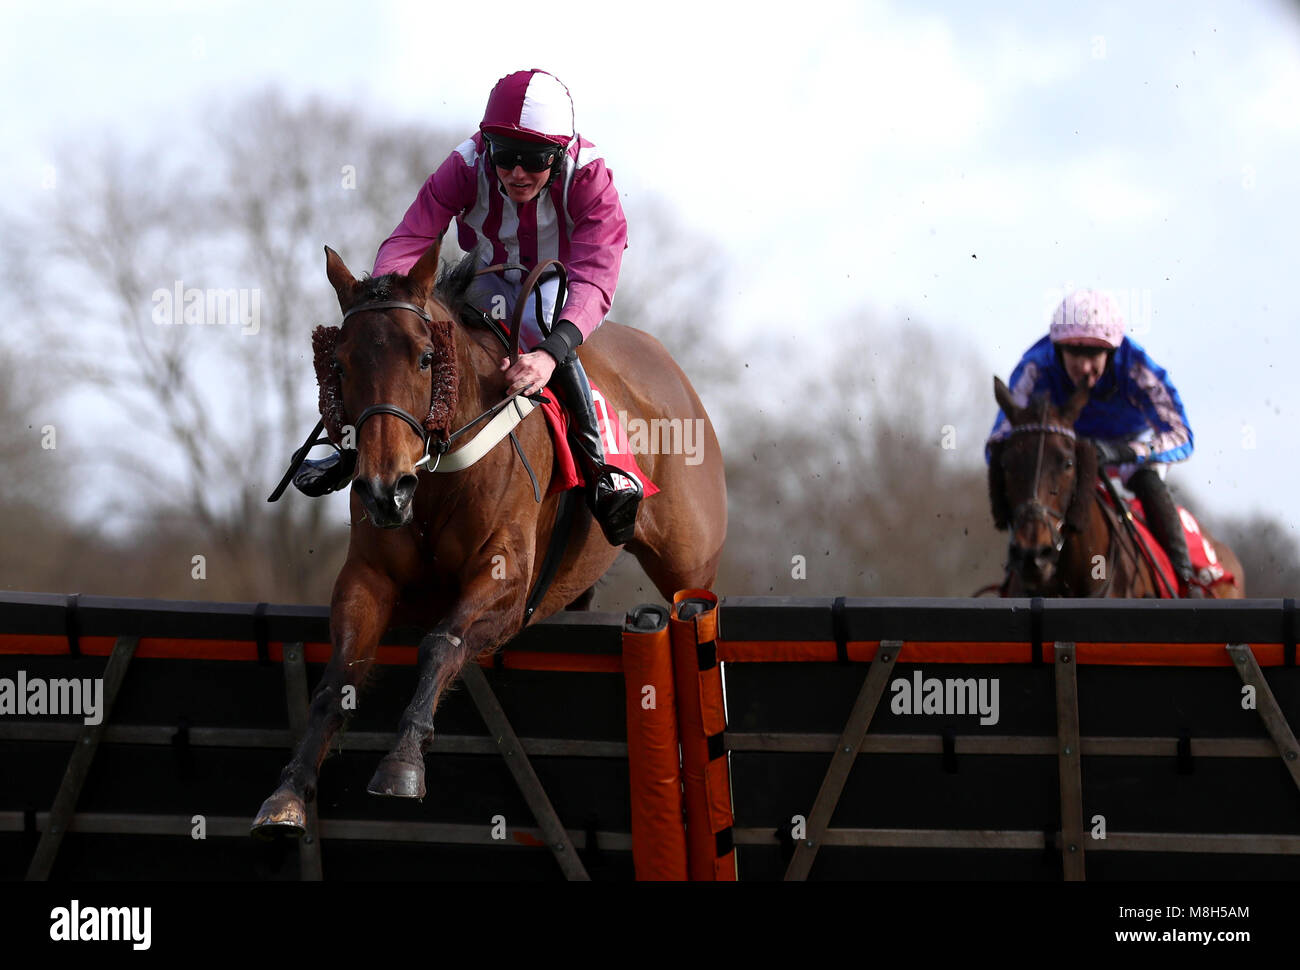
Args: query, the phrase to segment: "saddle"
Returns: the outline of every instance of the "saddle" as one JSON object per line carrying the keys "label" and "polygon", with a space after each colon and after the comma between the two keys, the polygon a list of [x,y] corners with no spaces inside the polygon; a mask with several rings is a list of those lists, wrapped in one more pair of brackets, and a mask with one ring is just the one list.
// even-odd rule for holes
{"label": "saddle", "polygon": [[[1157,582],[1160,598],[1170,598],[1169,590],[1177,590],[1179,596],[1186,597],[1188,589],[1186,584],[1180,583],[1167,554],[1147,526],[1144,511],[1140,500],[1132,496],[1120,496],[1133,516],[1133,522],[1139,537],[1139,552],[1152,568],[1163,578],[1164,582]],[[1206,588],[1223,581],[1232,581],[1235,577],[1225,569],[1191,512],[1182,506],[1178,506],[1179,519],[1183,529],[1190,560],[1200,585]],[[1110,492],[1100,480],[1097,487],[1105,505],[1114,510],[1114,501]]]}
{"label": "saddle", "polygon": [[[594,382],[588,380],[598,420],[607,463],[640,482],[643,487],[643,498],[661,491],[640,469],[630,448],[626,431],[620,420]],[[545,397],[541,406],[546,419],[555,451],[556,467],[547,496],[587,485],[568,433],[569,415],[553,394]],[[467,304],[461,309],[461,322],[468,328],[485,329],[492,333],[508,348],[510,342],[504,328],[489,314]]]}

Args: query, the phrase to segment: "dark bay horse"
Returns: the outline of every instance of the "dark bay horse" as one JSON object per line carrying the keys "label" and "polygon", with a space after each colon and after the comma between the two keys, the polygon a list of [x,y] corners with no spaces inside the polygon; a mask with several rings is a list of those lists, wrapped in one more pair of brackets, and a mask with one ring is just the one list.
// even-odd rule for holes
{"label": "dark bay horse", "polygon": [[[319,768],[343,719],[340,696],[347,685],[358,688],[388,627],[411,625],[429,631],[418,652],[418,687],[399,723],[398,741],[379,764],[368,787],[374,794],[420,798],[425,794],[424,752],[432,739],[434,712],[464,665],[510,641],[525,624],[525,598],[539,574],[556,517],[558,495],[536,502],[533,483],[509,440],[503,440],[472,466],[450,474],[418,467],[425,454],[424,430],[436,443],[503,401],[502,346],[492,334],[456,323],[473,265],[439,275],[439,244],[432,245],[408,274],[356,281],[339,256],[327,247],[326,271],[346,318],[341,328],[318,328],[313,341],[330,355],[337,378],[321,380],[322,415],[334,441],[354,421],[358,453],[351,497],[352,529],[349,552],[333,589],[330,618],[332,656],[312,698],[307,728],[280,780],[252,823],[254,835],[303,834],[306,802],[314,798]],[[642,501],[630,550],[665,599],[684,588],[709,588],[715,577],[725,537],[727,512],[723,460],[712,425],[689,380],[658,341],[644,332],[607,321],[579,348],[583,365],[614,411],[630,421],[696,422],[702,447],[689,463],[681,453],[638,454],[641,469],[663,491]],[[583,505],[574,516],[571,542],[531,622],[583,601],[617,556]],[[556,465],[548,429],[541,414],[523,420],[514,431],[544,490]]]}
{"label": "dark bay horse", "polygon": [[[1109,504],[1104,501],[1097,488],[1099,472],[1095,447],[1074,434],[1074,423],[1088,401],[1090,388],[1083,384],[1058,411],[1045,396],[1020,408],[1003,382],[995,376],[993,394],[1013,427],[1010,437],[992,446],[989,467],[989,491],[996,528],[1010,531],[1005,596],[1159,597],[1158,579]],[[1243,569],[1232,549],[1203,532],[1234,581],[1220,581],[1209,588],[1214,598],[1244,597]]]}

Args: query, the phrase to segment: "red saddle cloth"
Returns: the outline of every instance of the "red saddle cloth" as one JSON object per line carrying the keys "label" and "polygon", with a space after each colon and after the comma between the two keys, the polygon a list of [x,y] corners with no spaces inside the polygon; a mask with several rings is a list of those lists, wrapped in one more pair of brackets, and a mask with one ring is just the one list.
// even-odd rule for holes
{"label": "red saddle cloth", "polygon": [[[1179,506],[1178,510],[1192,566],[1199,580],[1199,584],[1207,589],[1214,584],[1223,581],[1231,582],[1234,578],[1217,559],[1215,551],[1201,531],[1198,522],[1185,507]],[[1165,580],[1165,584],[1157,584],[1161,598],[1170,598],[1167,589],[1177,589],[1180,597],[1186,597],[1188,592],[1187,584],[1179,582],[1167,553],[1145,524],[1145,514],[1139,499],[1130,496],[1126,501],[1135,518],[1135,525],[1157,568]],[[1111,505],[1109,494],[1099,481],[1098,488],[1107,503]]]}
{"label": "red saddle cloth", "polygon": [[[638,467],[630,448],[625,430],[597,387],[591,383],[592,396],[607,463],[642,483],[644,498],[661,491]],[[558,402],[554,394],[546,394],[546,402],[541,406],[546,418],[556,453],[556,467],[547,496],[585,485],[585,478],[569,444],[567,432],[569,417],[566,411]]]}

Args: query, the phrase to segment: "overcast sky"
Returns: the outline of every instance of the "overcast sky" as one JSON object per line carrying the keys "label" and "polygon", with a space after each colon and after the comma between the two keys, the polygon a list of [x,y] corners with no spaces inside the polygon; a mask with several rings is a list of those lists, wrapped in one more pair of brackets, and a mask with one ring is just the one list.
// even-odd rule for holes
{"label": "overcast sky", "polygon": [[[496,78],[518,68],[542,67],[561,77],[574,93],[579,130],[603,150],[626,197],[652,190],[675,203],[686,223],[717,240],[732,267],[720,325],[733,335],[797,332],[799,339],[830,348],[837,323],[864,309],[885,320],[913,317],[977,347],[1003,377],[1047,327],[1051,304],[1066,285],[1108,288],[1129,299],[1135,335],[1176,381],[1197,437],[1196,455],[1175,473],[1221,495],[1220,510],[1264,508],[1300,527],[1291,497],[1300,467],[1293,431],[1300,408],[1296,225],[1300,223],[1300,21],[1293,5],[1263,0],[1239,3],[823,3],[807,0],[762,13],[738,4],[531,4],[121,2],[111,14],[97,4],[17,3],[0,11],[5,203],[19,207],[37,191],[55,140],[111,129],[126,143],[150,144],[170,130],[183,139],[199,104],[276,83],[295,96],[318,94],[386,116],[474,130]],[[792,321],[786,268],[795,261],[817,269]],[[989,407],[974,422],[982,436],[996,411]]]}

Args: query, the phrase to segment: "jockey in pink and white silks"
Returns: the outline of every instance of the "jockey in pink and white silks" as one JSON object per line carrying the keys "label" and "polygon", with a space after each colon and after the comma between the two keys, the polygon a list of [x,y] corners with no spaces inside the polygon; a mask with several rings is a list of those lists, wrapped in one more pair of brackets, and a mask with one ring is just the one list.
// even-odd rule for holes
{"label": "jockey in pink and white silks", "polygon": [[[1056,407],[1062,406],[1082,381],[1092,387],[1091,397],[1075,422],[1076,433],[1095,442],[1101,468],[1111,467],[1142,502],[1148,526],[1169,555],[1175,570],[1194,598],[1205,595],[1191,564],[1180,517],[1165,483],[1167,466],[1191,456],[1194,439],[1179,394],[1163,368],[1159,367],[1140,345],[1125,335],[1125,319],[1113,298],[1101,291],[1081,290],[1068,294],[1054,313],[1049,334],[1028,349],[1012,374],[1008,387],[1015,401],[1024,407],[1034,395],[1046,391]],[[988,440],[996,443],[1010,434],[1011,424],[1000,410]]]}
{"label": "jockey in pink and white silks", "polygon": [[[586,468],[591,509],[610,543],[620,545],[632,538],[643,486],[606,463],[589,384],[575,349],[601,325],[612,303],[627,237],[626,222],[611,172],[594,146],[576,132],[572,100],[566,86],[547,71],[525,70],[503,77],[493,88],[478,132],[457,147],[426,181],[400,223],[378,249],[372,276],[406,272],[455,219],[459,244],[482,268],[509,263],[530,269],[548,258],[559,258],[568,272],[568,290],[562,308],[555,308],[559,279],[553,276],[540,284],[545,319],[555,322],[549,336],[542,336],[532,313],[524,312],[520,340],[522,352],[514,366],[502,360],[509,392],[531,393],[548,386],[568,409]],[[467,294],[470,305],[505,320],[514,310],[525,273],[512,270],[477,275]]]}

